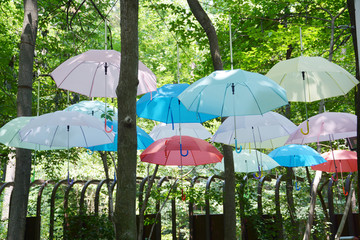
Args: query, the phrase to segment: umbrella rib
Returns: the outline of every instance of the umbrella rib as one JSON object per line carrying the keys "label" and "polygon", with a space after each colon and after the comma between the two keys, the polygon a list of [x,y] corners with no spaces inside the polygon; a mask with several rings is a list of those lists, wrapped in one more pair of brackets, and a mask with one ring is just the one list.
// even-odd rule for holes
{"label": "umbrella rib", "polygon": [[[92,81],[90,89],[89,96],[91,96],[93,89],[95,78],[97,71],[99,68],[100,63],[98,63],[98,67],[97,65],[94,75],[93,73]],[[105,92],[106,90],[106,82],[105,84]]]}
{"label": "umbrella rib", "polygon": [[260,114],[263,114],[257,100],[255,97],[255,96],[249,87],[246,83],[245,81],[244,84],[246,86],[253,97],[254,100],[260,112]]}
{"label": "umbrella rib", "polygon": [[85,143],[87,148],[89,147],[86,139],[85,134],[83,130],[82,126],[80,126],[80,129],[84,138]]}
{"label": "umbrella rib", "polygon": [[[227,90],[230,85],[229,83],[228,83],[225,88],[223,95],[222,103],[223,103],[221,107],[221,112],[220,117],[224,116],[223,115],[223,111],[225,103],[224,105],[224,103],[226,95]],[[234,114],[235,116],[235,111]]]}
{"label": "umbrella rib", "polygon": [[200,94],[195,98],[194,99],[189,105],[188,109],[187,107],[188,110],[192,107],[196,100],[196,99],[200,99],[196,102],[198,103],[197,105],[196,112],[198,112],[199,105],[203,90],[208,86],[206,84],[199,92]]}
{"label": "umbrella rib", "polygon": [[57,124],[54,134],[53,133],[53,137],[50,145],[51,148],[53,143],[53,142],[55,138],[55,136],[59,127]]}
{"label": "umbrella rib", "polygon": [[[82,62],[81,62],[71,70],[63,79],[58,85],[58,87],[60,87],[70,74],[81,65],[84,63]],[[50,75],[54,80],[55,81],[54,77],[53,77],[51,73]]]}
{"label": "umbrella rib", "polygon": [[334,80],[333,81],[344,95],[346,94],[345,91],[341,88],[341,84],[340,86],[337,81],[327,72],[326,73],[330,78],[330,79]]}

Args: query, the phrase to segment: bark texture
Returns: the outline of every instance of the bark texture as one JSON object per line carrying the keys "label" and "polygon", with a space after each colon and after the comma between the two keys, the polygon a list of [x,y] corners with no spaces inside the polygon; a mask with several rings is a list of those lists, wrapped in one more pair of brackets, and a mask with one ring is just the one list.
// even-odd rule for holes
{"label": "bark texture", "polygon": [[[224,158],[225,172],[224,200],[224,239],[229,240],[236,239],[236,225],[235,184],[235,178],[233,158],[232,151],[232,147],[227,145],[222,145]],[[211,21],[197,0],[187,0],[189,6],[192,12],[206,33],[209,41],[210,49],[213,62],[214,70],[223,70],[223,66],[220,53],[216,31]],[[223,122],[226,119],[222,119]]]}
{"label": "bark texture", "polygon": [[[18,89],[17,100],[17,116],[32,116],[32,91],[33,69],[34,55],[37,31],[38,17],[37,0],[24,0],[24,15],[23,26],[20,45],[19,64]],[[10,214],[7,239],[15,240],[24,239],[28,199],[30,183],[31,167],[31,150],[24,149],[16,149],[16,162],[14,187],[11,199],[10,210]]]}
{"label": "bark texture", "polygon": [[126,239],[137,240],[136,221],[136,177],[137,155],[136,117],[136,102],[138,79],[138,12],[139,4],[138,0],[120,0],[121,7],[120,9],[121,20],[120,18],[121,36],[121,58],[119,83],[117,88],[118,108],[118,137],[118,149],[117,178],[116,203],[114,215],[114,219],[116,235],[116,239],[122,240]]}

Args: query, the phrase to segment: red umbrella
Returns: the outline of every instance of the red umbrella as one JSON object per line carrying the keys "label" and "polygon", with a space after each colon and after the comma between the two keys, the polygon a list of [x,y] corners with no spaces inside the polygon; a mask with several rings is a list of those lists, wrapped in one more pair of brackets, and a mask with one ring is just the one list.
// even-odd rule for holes
{"label": "red umbrella", "polygon": [[331,150],[330,152],[323,153],[322,156],[323,157],[328,161],[326,162],[318,165],[312,166],[312,170],[317,170],[327,172],[356,172],[358,168],[357,163],[357,153],[353,151],[343,150],[334,150],[332,154]]}
{"label": "red umbrella", "polygon": [[[220,162],[222,161],[223,155],[213,146],[204,140],[188,136],[171,136],[173,137],[159,139],[146,148],[140,156],[141,161],[161,165],[188,166],[194,166],[207,164]],[[187,155],[183,153],[187,151]]]}

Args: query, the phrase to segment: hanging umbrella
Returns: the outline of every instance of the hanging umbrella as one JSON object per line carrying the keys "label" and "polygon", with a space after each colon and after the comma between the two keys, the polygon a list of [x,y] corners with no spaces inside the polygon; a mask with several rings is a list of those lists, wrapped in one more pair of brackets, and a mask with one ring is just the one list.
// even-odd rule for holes
{"label": "hanging umbrella", "polygon": [[[348,113],[336,112],[325,112],[316,115],[301,123],[296,130],[289,137],[286,144],[302,144],[315,142],[328,141],[345,138],[357,136],[357,119],[356,115]],[[307,128],[306,127],[307,122],[309,125],[310,132],[306,135],[301,133],[301,129]]]}
{"label": "hanging umbrella", "polygon": [[[158,140],[162,138],[166,138],[171,137],[176,135],[180,135],[179,130],[180,128],[179,123],[174,123],[174,129],[172,125],[172,124],[161,123],[157,125],[156,125],[150,133],[149,135],[155,140]],[[204,126],[199,123],[182,123],[181,126],[181,135],[195,137],[200,139],[204,139],[211,138],[211,134]]]}
{"label": "hanging umbrella", "polygon": [[[92,151],[117,151],[118,128],[118,124],[117,121],[111,122],[109,120],[108,124],[115,126],[113,130],[115,134],[114,142],[112,143],[94,146],[92,147],[87,148]],[[137,126],[136,125],[137,133],[137,149],[140,150],[146,149],[147,147],[151,145],[154,141],[144,130]]]}
{"label": "hanging umbrella", "polygon": [[74,111],[79,112],[102,119],[106,118],[105,117],[105,114],[109,115],[113,115],[110,117],[114,120],[117,120],[118,111],[117,108],[109,106],[103,102],[99,101],[81,101],[81,102],[71,105],[63,110],[66,111]]}
{"label": "hanging umbrella", "polygon": [[114,134],[105,132],[102,121],[94,117],[77,112],[58,111],[51,113],[45,114],[34,118],[20,130],[19,134],[22,141],[45,145],[52,147],[54,146],[59,147],[64,147],[68,148],[75,147],[87,147],[114,142]]}
{"label": "hanging umbrella", "polygon": [[10,147],[21,148],[35,150],[47,150],[62,149],[65,147],[51,147],[44,145],[36,144],[28,142],[25,142],[20,139],[19,131],[27,124],[28,124],[30,120],[34,119],[36,117],[18,117],[14,119],[5,124],[1,129],[0,127],[0,142]]}
{"label": "hanging umbrella", "polygon": [[[182,143],[180,146],[180,136],[173,136],[169,138],[163,138],[156,141],[152,144],[140,154],[141,161],[161,165],[188,166],[194,166],[207,164],[220,162],[222,160],[223,156],[216,148],[207,142],[203,140],[188,136],[182,136]],[[188,151],[188,155],[182,157],[181,152],[183,151]]]}
{"label": "hanging umbrella", "polygon": [[187,110],[181,102],[177,98],[183,91],[189,87],[189,84],[167,84],[159,88],[158,88],[156,92],[147,93],[138,100],[136,106],[137,107],[136,111],[138,116],[144,118],[153,120],[165,123],[201,123],[206,121],[218,117],[214,115],[197,113]]}
{"label": "hanging umbrella", "polygon": [[[344,95],[358,84],[358,80],[343,68],[321,57],[309,57],[301,56],[299,57],[279,62],[272,67],[266,75],[268,77],[275,81],[286,90],[287,96],[289,101],[310,102],[337,96]],[[305,96],[304,93],[304,88],[305,90]]]}
{"label": "hanging umbrella", "polygon": [[291,167],[312,166],[320,164],[327,161],[316,151],[312,148],[308,146],[304,145],[290,144],[292,145],[286,145],[275,149],[267,155],[272,158],[277,162],[278,162],[280,166]]}
{"label": "hanging umbrella", "polygon": [[314,166],[310,167],[314,170],[322,171],[327,172],[357,172],[358,170],[357,159],[357,153],[353,151],[343,150],[335,150],[332,152],[326,152],[322,154],[321,154],[327,162]]}
{"label": "hanging umbrella", "polygon": [[269,78],[263,75],[256,73],[249,72],[239,69],[234,70],[218,70],[199,80],[194,83],[181,93],[178,97],[187,109],[194,112],[211,114],[223,117],[228,116],[259,115],[288,104],[285,90]]}
{"label": "hanging umbrella", "polygon": [[[56,83],[57,87],[91,97],[109,97],[113,98],[117,97],[116,90],[119,80],[121,55],[120,52],[113,50],[90,50],[67,60],[60,65],[52,72],[50,74]],[[139,85],[138,83],[137,94],[139,95],[156,90],[156,76],[143,63],[139,61],[138,73]]]}
{"label": "hanging umbrella", "polygon": [[[253,150],[249,151],[243,151],[237,155],[235,151],[233,152],[234,162],[234,168],[235,172],[243,172],[247,173],[260,171],[258,169],[258,162],[257,162],[260,157],[261,161],[261,168],[266,171],[266,170],[270,170],[278,166],[280,166],[276,161],[267,155],[256,150]],[[216,163],[215,168],[221,171],[224,171],[224,161],[220,162],[222,163]]]}
{"label": "hanging umbrella", "polygon": [[275,112],[270,111],[261,115],[235,116],[228,117],[220,126],[210,141],[231,145],[235,145],[235,133],[237,136],[237,143],[244,145],[249,143],[251,148],[275,148],[284,145],[289,135],[296,130],[296,125],[285,117]]}

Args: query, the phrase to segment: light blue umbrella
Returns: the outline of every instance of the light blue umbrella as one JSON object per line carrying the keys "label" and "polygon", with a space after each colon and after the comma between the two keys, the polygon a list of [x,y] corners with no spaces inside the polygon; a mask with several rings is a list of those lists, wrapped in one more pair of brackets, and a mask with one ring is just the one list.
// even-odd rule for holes
{"label": "light blue umbrella", "polygon": [[229,116],[260,115],[272,110],[288,104],[286,93],[282,87],[266,76],[256,73],[246,71],[239,69],[233,70],[218,70],[192,84],[177,97],[188,110],[200,113],[212,114],[223,117]]}
{"label": "light blue umbrella", "polygon": [[112,119],[117,119],[118,112],[117,108],[108,105],[103,102],[99,101],[89,101],[83,100],[85,101],[80,101],[80,102],[69,106],[69,107],[65,108],[64,111],[75,111],[79,112],[99,118],[104,119],[106,115],[110,115]]}
{"label": "light blue umbrella", "polygon": [[[108,121],[110,122],[107,122],[108,126],[113,126],[113,130],[115,134],[114,142],[109,144],[99,145],[87,148],[92,151],[117,151],[118,125],[117,121],[112,122]],[[140,150],[146,149],[149,145],[151,145],[154,141],[144,130],[137,126],[136,125],[137,131],[137,149]]]}
{"label": "light blue umbrella", "polygon": [[316,151],[310,147],[305,145],[291,144],[292,145],[287,145],[277,148],[268,154],[272,158],[277,162],[278,162],[280,166],[291,167],[312,166],[320,164],[327,161]]}
{"label": "light blue umbrella", "polygon": [[189,84],[167,84],[150,93],[147,93],[138,100],[136,106],[137,107],[136,111],[138,116],[144,118],[153,120],[165,123],[201,123],[206,121],[217,117],[217,115],[206,114],[198,113],[187,110],[181,102],[177,98],[183,91],[189,87]]}

